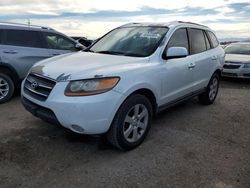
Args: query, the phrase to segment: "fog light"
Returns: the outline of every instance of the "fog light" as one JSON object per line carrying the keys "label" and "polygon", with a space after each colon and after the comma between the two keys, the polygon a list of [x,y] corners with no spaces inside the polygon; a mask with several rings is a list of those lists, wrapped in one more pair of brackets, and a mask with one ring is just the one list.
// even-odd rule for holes
{"label": "fog light", "polygon": [[81,127],[77,125],[71,125],[71,129],[76,132],[79,133],[84,133],[85,130]]}

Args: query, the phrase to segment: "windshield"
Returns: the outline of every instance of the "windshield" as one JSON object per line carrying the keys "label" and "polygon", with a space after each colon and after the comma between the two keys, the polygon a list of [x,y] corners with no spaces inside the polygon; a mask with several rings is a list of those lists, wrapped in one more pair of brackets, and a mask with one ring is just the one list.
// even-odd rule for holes
{"label": "windshield", "polygon": [[168,31],[167,27],[144,26],[142,27],[124,27],[118,28],[112,31],[106,35],[94,44],[88,51],[99,53],[103,53],[115,55],[121,55],[139,57],[145,57],[151,55],[157,48],[167,32]]}
{"label": "windshield", "polygon": [[228,54],[239,54],[246,55],[250,55],[250,44],[233,44],[229,45],[229,46],[225,48],[225,53]]}

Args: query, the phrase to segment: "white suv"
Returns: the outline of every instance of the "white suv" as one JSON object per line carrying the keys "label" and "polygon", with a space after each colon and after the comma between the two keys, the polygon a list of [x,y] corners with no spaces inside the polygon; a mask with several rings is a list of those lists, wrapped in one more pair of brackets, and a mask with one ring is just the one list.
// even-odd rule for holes
{"label": "white suv", "polygon": [[134,23],[121,26],[106,34],[85,51],[62,55],[39,62],[32,68],[22,84],[22,102],[26,109],[36,116],[47,121],[61,125],[75,132],[83,134],[101,134],[105,133],[110,143],[121,149],[128,150],[136,147],[144,140],[150,128],[152,117],[158,112],[184,100],[198,95],[201,104],[212,104],[216,97],[219,85],[219,78],[224,61],[224,51],[220,46],[213,32],[208,27],[192,23],[182,22],[172,22],[167,24],[143,23]]}

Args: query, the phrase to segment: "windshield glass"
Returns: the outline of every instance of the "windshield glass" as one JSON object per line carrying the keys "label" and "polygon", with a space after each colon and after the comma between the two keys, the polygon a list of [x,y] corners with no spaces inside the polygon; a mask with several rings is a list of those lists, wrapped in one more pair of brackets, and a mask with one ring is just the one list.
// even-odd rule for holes
{"label": "windshield glass", "polygon": [[118,28],[112,31],[106,35],[94,44],[88,51],[99,53],[103,53],[117,55],[122,55],[138,57],[145,57],[151,55],[157,48],[167,32],[169,28],[165,27],[145,26],[147,27],[124,27]]}
{"label": "windshield glass", "polygon": [[229,46],[225,48],[225,53],[228,54],[239,54],[246,55],[250,55],[250,44],[233,44],[229,45]]}

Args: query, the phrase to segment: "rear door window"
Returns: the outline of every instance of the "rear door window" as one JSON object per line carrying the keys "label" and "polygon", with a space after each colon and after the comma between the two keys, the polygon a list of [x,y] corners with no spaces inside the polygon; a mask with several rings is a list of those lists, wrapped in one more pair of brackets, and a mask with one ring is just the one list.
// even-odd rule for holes
{"label": "rear door window", "polygon": [[218,46],[219,44],[218,40],[214,34],[215,33],[210,32],[212,31],[207,31],[208,34],[214,48]]}
{"label": "rear door window", "polygon": [[53,33],[46,33],[48,32],[44,33],[43,34],[45,38],[45,40],[49,49],[64,50],[76,51],[75,44],[74,42],[70,40],[63,36]]}
{"label": "rear door window", "polygon": [[41,39],[40,32],[38,31],[19,30],[14,30],[8,29],[6,30],[5,31],[5,36],[3,42],[5,45],[9,45],[25,47],[42,48],[44,48],[44,46]]}
{"label": "rear door window", "polygon": [[203,32],[203,30],[199,29],[195,29],[191,28],[190,30],[189,28],[189,35],[191,43],[191,54],[195,54],[200,53],[204,51],[206,51],[207,48],[204,35]]}

